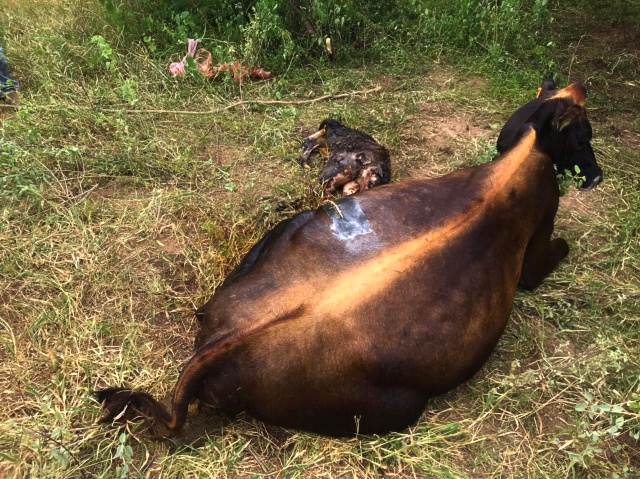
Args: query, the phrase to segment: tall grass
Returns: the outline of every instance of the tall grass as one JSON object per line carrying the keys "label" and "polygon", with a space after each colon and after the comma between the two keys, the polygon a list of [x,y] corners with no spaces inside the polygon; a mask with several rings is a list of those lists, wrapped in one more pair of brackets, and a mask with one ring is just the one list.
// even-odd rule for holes
{"label": "tall grass", "polygon": [[546,0],[504,0],[447,2],[439,0],[415,0],[393,3],[368,2],[359,0],[334,0],[321,2],[313,0],[260,0],[253,2],[139,0],[123,3],[101,0],[112,26],[128,43],[137,42],[145,45],[151,53],[165,54],[178,48],[190,37],[205,38],[216,60],[225,61],[233,57],[263,64],[271,68],[282,68],[288,64],[307,62],[323,55],[325,38],[330,37],[342,63],[382,57],[400,49],[424,51],[439,47],[453,47],[479,51],[504,67],[523,60],[548,67],[550,41],[549,32],[552,20]]}

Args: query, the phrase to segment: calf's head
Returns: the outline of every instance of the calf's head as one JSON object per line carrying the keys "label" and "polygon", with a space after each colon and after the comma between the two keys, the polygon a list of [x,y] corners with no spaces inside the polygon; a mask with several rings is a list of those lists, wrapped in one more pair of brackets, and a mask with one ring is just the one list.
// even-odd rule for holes
{"label": "calf's head", "polygon": [[498,150],[501,154],[512,145],[518,133],[525,124],[530,123],[538,130],[538,138],[543,151],[551,157],[559,173],[569,172],[582,179],[580,190],[588,190],[593,188],[603,180],[603,173],[597,162],[591,144],[592,130],[584,107],[587,91],[581,82],[573,82],[565,88],[558,90],[549,89],[542,95],[517,110],[507,121],[498,138]]}

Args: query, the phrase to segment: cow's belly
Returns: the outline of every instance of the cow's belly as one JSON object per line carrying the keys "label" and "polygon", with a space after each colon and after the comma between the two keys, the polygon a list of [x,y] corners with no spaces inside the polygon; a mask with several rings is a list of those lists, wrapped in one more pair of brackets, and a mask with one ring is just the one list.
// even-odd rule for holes
{"label": "cow's belly", "polygon": [[450,390],[471,377],[482,366],[493,350],[507,323],[515,293],[515,285],[505,285],[500,278],[458,278],[456,291],[426,287],[427,276],[414,275],[396,283],[382,294],[360,301],[356,298],[348,305],[320,315],[310,304],[302,315],[272,325],[257,333],[228,355],[205,381],[203,394],[205,401],[233,410],[242,410],[268,423],[333,435],[353,434],[357,429],[363,433],[380,433],[404,428],[418,419],[428,398]]}

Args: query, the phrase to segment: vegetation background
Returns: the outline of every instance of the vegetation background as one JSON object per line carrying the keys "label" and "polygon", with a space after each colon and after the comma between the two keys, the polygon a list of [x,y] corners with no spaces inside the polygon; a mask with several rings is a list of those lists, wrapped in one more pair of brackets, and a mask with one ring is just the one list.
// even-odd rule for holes
{"label": "vegetation background", "polygon": [[[0,110],[0,477],[426,477],[449,478],[516,477],[638,477],[640,473],[640,209],[640,3],[636,0],[548,2],[544,0],[405,0],[398,2],[287,0],[209,0],[23,0],[1,4],[0,39],[21,87],[20,111]],[[268,426],[244,416],[231,420],[204,408],[194,410],[183,433],[170,441],[156,441],[128,426],[119,429],[93,424],[101,412],[90,391],[121,383],[167,397],[190,351],[196,328],[193,314],[251,246],[278,221],[321,203],[317,163],[311,172],[298,167],[299,141],[330,115],[369,133],[392,150],[394,179],[435,176],[492,158],[498,129],[513,110],[534,96],[539,82],[548,75],[564,86],[570,78],[580,78],[589,86],[588,109],[594,131],[594,147],[606,181],[588,194],[572,190],[562,199],[556,232],[569,240],[572,254],[535,293],[519,292],[509,326],[494,355],[476,377],[463,386],[430,402],[419,424],[398,434],[338,440]],[[216,62],[239,60],[272,70],[271,81],[235,83],[229,75],[204,80],[189,62],[186,74],[174,79],[166,65],[182,57],[188,37],[200,38]],[[380,86],[377,92],[309,103],[320,96],[368,90]],[[337,62],[330,64],[321,46],[326,35],[333,39]]]}

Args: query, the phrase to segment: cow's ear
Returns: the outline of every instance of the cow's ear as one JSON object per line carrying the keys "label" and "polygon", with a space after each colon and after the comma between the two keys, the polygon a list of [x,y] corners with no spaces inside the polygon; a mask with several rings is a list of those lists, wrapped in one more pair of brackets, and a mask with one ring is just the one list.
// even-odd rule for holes
{"label": "cow's ear", "polygon": [[582,106],[578,105],[574,105],[556,114],[553,121],[553,126],[559,131],[561,131],[572,123],[578,120],[581,115],[582,115],[584,110]]}
{"label": "cow's ear", "polygon": [[568,97],[572,98],[575,103],[581,106],[584,106],[586,101],[587,91],[586,87],[579,81],[574,81],[568,85],[568,86],[561,90],[562,96]]}

